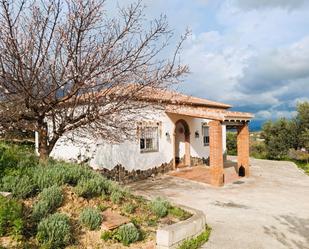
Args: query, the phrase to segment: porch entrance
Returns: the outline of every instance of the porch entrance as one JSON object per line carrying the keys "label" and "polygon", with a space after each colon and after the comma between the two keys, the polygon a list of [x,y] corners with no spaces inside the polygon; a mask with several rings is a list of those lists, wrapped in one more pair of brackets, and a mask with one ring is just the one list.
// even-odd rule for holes
{"label": "porch entrance", "polygon": [[175,145],[174,152],[174,167],[177,168],[181,168],[185,167],[190,166],[190,132],[188,123],[185,120],[181,119],[182,120],[178,120],[175,124],[174,139],[174,147]]}

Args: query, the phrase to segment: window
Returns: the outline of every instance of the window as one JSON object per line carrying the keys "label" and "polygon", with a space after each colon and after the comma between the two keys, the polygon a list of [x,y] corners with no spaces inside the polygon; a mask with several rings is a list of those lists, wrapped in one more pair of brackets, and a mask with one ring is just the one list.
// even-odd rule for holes
{"label": "window", "polygon": [[159,150],[158,141],[158,127],[145,127],[141,129],[140,138],[140,149],[141,153],[148,152],[156,152]]}
{"label": "window", "polygon": [[203,142],[204,146],[209,146],[209,127],[207,126],[202,126],[203,136]]}

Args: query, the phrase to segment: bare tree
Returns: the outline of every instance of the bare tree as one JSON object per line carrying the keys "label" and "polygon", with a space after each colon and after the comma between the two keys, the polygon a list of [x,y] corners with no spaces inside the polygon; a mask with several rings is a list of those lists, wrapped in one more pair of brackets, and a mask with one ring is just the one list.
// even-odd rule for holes
{"label": "bare tree", "polygon": [[42,159],[47,157],[60,137],[65,133],[79,129],[96,130],[106,139],[117,139],[126,134],[129,123],[142,107],[140,103],[132,101],[147,88],[156,88],[165,89],[171,84],[177,83],[188,70],[187,66],[181,65],[179,61],[179,51],[185,36],[181,37],[180,42],[176,46],[170,59],[162,59],[173,35],[164,16],[146,23],[144,13],[144,9],[141,0],[124,8],[120,8],[116,18],[108,18],[104,0],[35,0],[29,1],[1,0],[0,21],[0,113],[2,118],[0,122],[5,128],[33,129],[39,133],[39,152]]}

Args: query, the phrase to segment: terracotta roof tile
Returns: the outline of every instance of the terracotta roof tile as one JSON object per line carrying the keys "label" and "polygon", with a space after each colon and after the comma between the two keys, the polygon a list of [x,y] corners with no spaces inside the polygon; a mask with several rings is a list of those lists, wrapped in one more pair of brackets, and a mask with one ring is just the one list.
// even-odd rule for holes
{"label": "terracotta roof tile", "polygon": [[[217,107],[226,109],[231,107],[231,105],[206,99],[190,96],[174,91],[163,89],[146,86],[142,86],[137,84],[131,84],[124,86],[119,86],[109,89],[109,94],[125,95],[132,94],[135,98],[139,100],[149,101],[162,102],[160,103],[166,102],[170,104],[184,104],[198,106]],[[137,93],[133,92],[137,91]]]}
{"label": "terracotta roof tile", "polygon": [[223,121],[227,120],[244,121],[248,121],[253,118],[253,115],[249,113],[238,112],[230,111],[223,109],[212,108],[202,107],[196,107],[185,105],[169,105],[167,106],[166,107],[166,112],[169,113],[182,115],[201,118],[217,120]]}

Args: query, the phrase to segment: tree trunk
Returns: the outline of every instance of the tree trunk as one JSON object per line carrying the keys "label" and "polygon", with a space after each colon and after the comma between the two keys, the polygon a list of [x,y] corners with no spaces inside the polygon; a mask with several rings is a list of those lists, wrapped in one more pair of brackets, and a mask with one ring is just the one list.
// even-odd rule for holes
{"label": "tree trunk", "polygon": [[38,126],[39,144],[39,156],[41,161],[46,161],[49,155],[48,140],[48,130],[47,123],[42,119],[41,118],[38,122]]}

